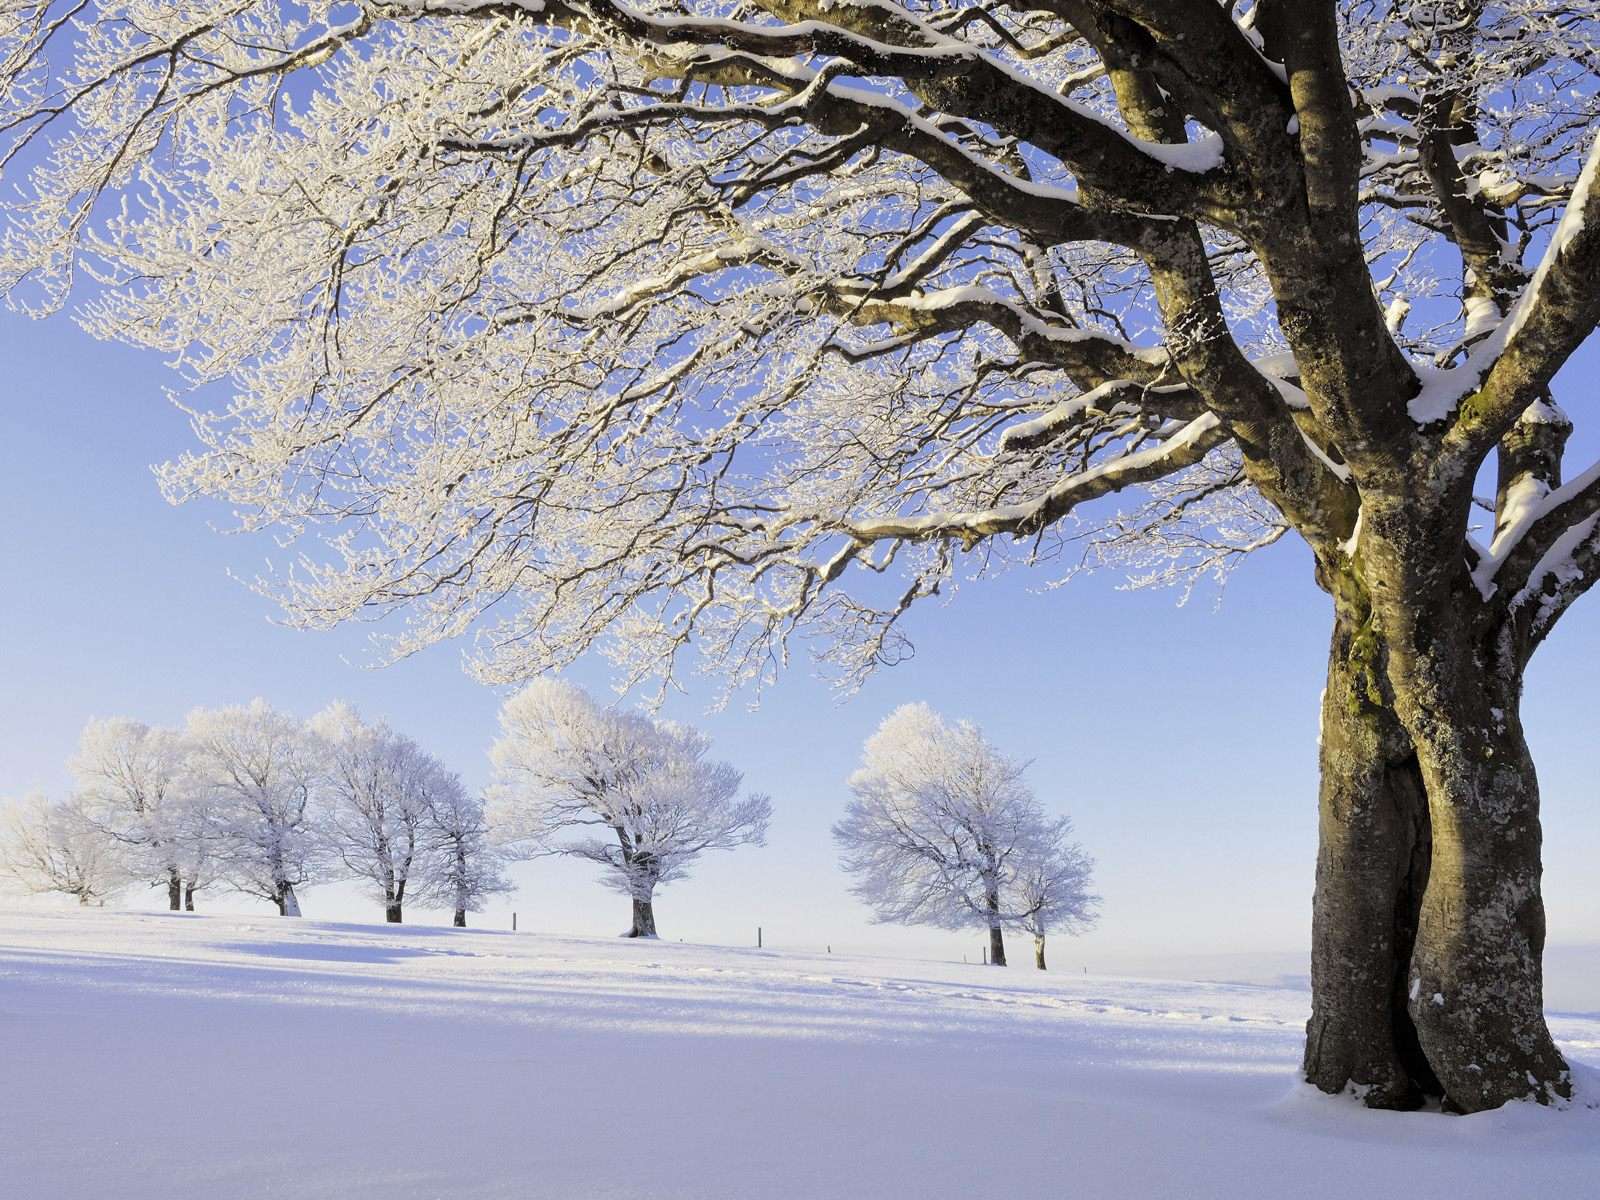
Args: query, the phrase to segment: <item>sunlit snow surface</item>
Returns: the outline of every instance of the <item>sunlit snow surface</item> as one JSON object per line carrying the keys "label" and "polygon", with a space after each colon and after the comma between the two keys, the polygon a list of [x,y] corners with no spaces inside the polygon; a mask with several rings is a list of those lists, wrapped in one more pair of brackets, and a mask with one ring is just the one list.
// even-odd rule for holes
{"label": "sunlit snow surface", "polygon": [[[1294,1084],[1307,993],[1242,985],[1170,983],[939,963],[415,927],[390,928],[257,918],[0,911],[0,1194],[41,1200],[459,1198],[1053,1197],[1300,1198],[1402,1191],[1408,1198],[1579,1195],[1600,1175],[1600,1109],[1545,1110],[1528,1105],[1472,1118],[1370,1113]],[[1555,1034],[1573,1060],[1600,1064],[1600,1013],[1551,1015]],[[1579,1070],[1593,1097],[1600,1077]]]}

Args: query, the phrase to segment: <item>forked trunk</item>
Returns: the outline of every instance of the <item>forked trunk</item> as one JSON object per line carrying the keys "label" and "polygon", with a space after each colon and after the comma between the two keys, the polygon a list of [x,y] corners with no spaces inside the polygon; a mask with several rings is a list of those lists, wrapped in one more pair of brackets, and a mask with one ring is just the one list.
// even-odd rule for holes
{"label": "forked trunk", "polygon": [[1035,960],[1036,968],[1040,970],[1046,970],[1045,945],[1045,936],[1036,934],[1034,938]]}
{"label": "forked trunk", "polygon": [[1408,973],[1420,904],[1429,869],[1430,834],[1426,799],[1412,746],[1387,700],[1375,641],[1369,629],[1346,619],[1335,624],[1322,708],[1320,742],[1319,847],[1313,908],[1312,1002],[1303,1067],[1307,1081],[1329,1093],[1355,1088],[1373,1108],[1415,1108],[1440,1087],[1422,1052],[1407,1007]]}
{"label": "forked trunk", "polygon": [[168,870],[167,887],[169,911],[180,911],[182,900],[182,880],[178,870],[171,866]]}

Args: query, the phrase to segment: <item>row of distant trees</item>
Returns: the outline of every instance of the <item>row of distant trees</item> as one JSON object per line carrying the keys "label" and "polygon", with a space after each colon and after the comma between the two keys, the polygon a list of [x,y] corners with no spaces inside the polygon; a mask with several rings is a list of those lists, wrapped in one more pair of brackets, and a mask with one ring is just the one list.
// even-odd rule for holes
{"label": "row of distant trees", "polygon": [[[703,852],[763,843],[772,811],[767,795],[741,795],[742,777],[729,763],[710,758],[708,738],[685,725],[600,704],[573,684],[547,679],[519,691],[502,706],[487,801],[468,794],[459,777],[410,738],[339,703],[303,722],[264,703],[194,712],[180,731],[118,717],[89,722],[70,767],[79,788],[66,802],[34,802],[13,814],[0,865],[33,890],[67,892],[87,905],[140,882],[166,888],[170,909],[193,909],[195,891],[219,883],[272,902],[283,916],[299,916],[298,887],[341,879],[361,880],[392,922],[402,922],[405,904],[453,907],[457,926],[489,896],[509,889],[506,861],[562,854],[594,863],[631,904],[630,937],[656,937],[655,896],[659,887],[684,877]],[[947,722],[925,705],[908,705],[892,713],[867,742],[846,815],[834,828],[854,890],[880,921],[988,930],[991,963],[1005,965],[1004,930],[1032,934],[1040,969],[1048,932],[1077,932],[1092,921],[1097,898],[1088,892],[1091,862],[1070,838],[1070,820],[1047,814],[1024,779],[1025,765],[1000,753],[972,724]]]}
{"label": "row of distant trees", "polygon": [[195,909],[195,892],[219,884],[271,901],[281,915],[300,915],[296,889],[312,882],[360,879],[383,906],[388,921],[400,922],[407,902],[451,907],[458,926],[490,896],[509,887],[501,871],[504,856],[488,840],[482,802],[467,791],[459,777],[410,738],[381,723],[366,722],[349,706],[337,703],[305,722],[257,700],[247,705],[193,711],[182,729],[161,728],[123,717],[92,720],[84,730],[70,768],[78,787],[69,799],[52,803],[36,798],[13,811],[0,846],[0,868],[31,890],[64,892],[89,905],[127,887],[146,883],[166,888],[169,909]]}

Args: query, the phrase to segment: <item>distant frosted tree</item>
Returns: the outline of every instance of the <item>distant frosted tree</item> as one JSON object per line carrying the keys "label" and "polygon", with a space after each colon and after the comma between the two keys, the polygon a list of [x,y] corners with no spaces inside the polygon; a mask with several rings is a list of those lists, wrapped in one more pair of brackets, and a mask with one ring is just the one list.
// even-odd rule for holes
{"label": "distant frosted tree", "polygon": [[656,937],[653,899],[656,888],[684,876],[702,852],[764,842],[771,804],[764,794],[738,799],[742,777],[729,763],[707,760],[709,740],[693,729],[638,713],[604,708],[574,684],[543,679],[508,699],[500,714],[502,735],[491,750],[495,773],[493,822],[503,840],[525,853],[554,853],[579,857],[603,865],[607,884],[632,897],[633,921],[628,937]]}
{"label": "distant frosted tree", "polygon": [[865,744],[862,765],[848,782],[854,797],[832,832],[842,851],[842,868],[855,879],[851,890],[872,909],[877,921],[932,925],[952,929],[976,926],[989,930],[991,964],[1006,966],[1003,929],[1016,918],[1007,906],[1007,891],[1020,863],[1041,856],[1053,827],[1023,778],[1024,765],[1002,754],[970,722],[947,723],[926,704],[903,705],[888,716]]}
{"label": "distant frosted tree", "polygon": [[328,812],[324,830],[330,850],[356,878],[364,882],[384,907],[386,922],[401,923],[406,899],[423,900],[434,875],[426,861],[431,849],[429,835],[429,805],[446,772],[442,765],[412,740],[381,723],[367,724],[352,707],[339,702],[312,719],[309,729],[322,740]]}
{"label": "distant frosted tree", "polygon": [[302,722],[257,699],[246,705],[191,712],[186,726],[194,784],[206,804],[206,825],[221,873],[235,889],[273,901],[282,916],[301,915],[295,888],[304,884],[321,864],[322,854],[312,820],[312,806],[324,764],[320,740],[311,735]]}
{"label": "distant frosted tree", "polygon": [[1036,968],[1046,970],[1045,941],[1050,932],[1078,933],[1093,924],[1099,897],[1088,892],[1093,862],[1078,845],[1070,841],[1071,820],[1064,817],[1049,823],[1037,839],[1013,862],[1013,873],[1003,901],[1017,927],[1033,935]]}
{"label": "distant frosted tree", "polygon": [[112,843],[89,824],[78,800],[50,803],[40,797],[32,797],[8,809],[0,819],[0,873],[34,894],[54,892],[75,896],[80,905],[99,904],[127,884],[128,878]]}
{"label": "distant frosted tree", "polygon": [[[166,885],[169,909],[179,911],[185,900],[185,865],[195,857],[196,829],[188,810],[187,749],[181,734],[123,717],[90,720],[80,735],[78,750],[69,767],[79,783],[78,798],[84,821],[110,841],[131,876]],[[189,875],[191,903],[194,875]]]}
{"label": "distant frosted tree", "polygon": [[467,912],[479,912],[488,896],[513,890],[513,886],[503,875],[504,860],[500,850],[489,841],[482,801],[468,793],[457,775],[442,771],[434,782],[428,801],[428,831],[433,850],[429,857],[434,885],[432,893],[453,906],[453,925],[465,928]]}

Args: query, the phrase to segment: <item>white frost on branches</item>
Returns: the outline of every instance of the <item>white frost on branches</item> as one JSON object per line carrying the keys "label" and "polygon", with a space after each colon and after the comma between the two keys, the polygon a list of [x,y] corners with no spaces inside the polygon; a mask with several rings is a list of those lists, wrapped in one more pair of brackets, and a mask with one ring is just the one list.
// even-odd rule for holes
{"label": "white frost on branches", "polygon": [[465,927],[467,913],[480,911],[488,897],[513,890],[513,885],[504,877],[505,857],[491,839],[481,799],[469,794],[455,773],[445,773],[435,781],[428,799],[429,875],[437,902],[453,908],[453,924]]}
{"label": "white frost on branches", "polygon": [[174,904],[211,880],[214,866],[205,831],[205,807],[192,785],[187,742],[179,731],[152,727],[128,718],[92,719],[83,730],[71,769],[79,784],[78,801],[84,821],[110,842],[130,875],[167,888]]}
{"label": "white frost on branches", "polygon": [[56,892],[76,897],[80,905],[100,904],[130,882],[112,844],[89,824],[78,801],[49,802],[41,797],[32,797],[8,807],[0,816],[0,874],[30,893]]}
{"label": "white frost on branches", "polygon": [[274,902],[285,916],[300,916],[295,888],[313,880],[325,863],[325,848],[317,830],[316,800],[324,766],[324,748],[299,720],[257,699],[246,705],[211,710],[197,709],[189,715],[186,728],[194,786],[207,805],[207,835],[230,883],[239,890]]}
{"label": "white frost on branches", "polygon": [[834,830],[845,871],[853,877],[852,892],[871,908],[877,921],[999,931],[1008,926],[1025,928],[1039,937],[1052,928],[1071,928],[1091,919],[1094,898],[1086,893],[1090,862],[1067,838],[1070,822],[1048,817],[1024,779],[1025,764],[1001,754],[970,722],[949,723],[923,703],[896,708],[865,743],[861,767],[849,778],[852,800]]}
{"label": "white frost on branches", "polygon": [[605,882],[633,900],[632,936],[655,936],[653,897],[657,887],[685,877],[696,859],[706,851],[763,843],[770,814],[770,798],[758,793],[739,799],[742,777],[729,763],[708,759],[709,741],[696,730],[644,714],[603,707],[574,684],[544,679],[528,686],[505,702],[500,715],[501,735],[491,750],[494,772],[492,823],[499,840],[524,854],[563,854],[585,859],[605,867]]}

